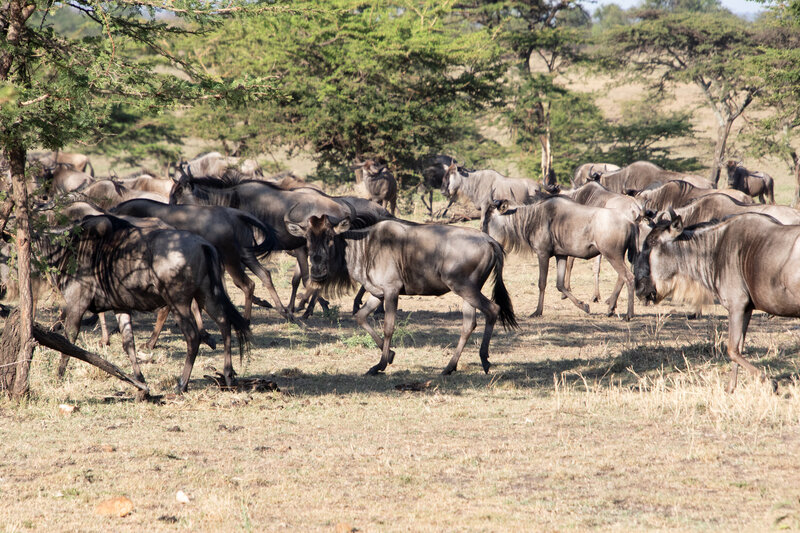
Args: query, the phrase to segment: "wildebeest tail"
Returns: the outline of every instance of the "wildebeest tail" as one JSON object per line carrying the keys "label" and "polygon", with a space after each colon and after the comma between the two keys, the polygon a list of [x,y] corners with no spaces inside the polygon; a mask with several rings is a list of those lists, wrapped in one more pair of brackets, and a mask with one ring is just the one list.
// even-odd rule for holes
{"label": "wildebeest tail", "polygon": [[222,271],[219,259],[215,249],[210,244],[202,246],[208,265],[212,296],[221,307],[223,313],[231,326],[236,332],[239,346],[240,358],[249,347],[251,334],[249,322],[241,314],[231,301],[224,288],[222,280]]}
{"label": "wildebeest tail", "polygon": [[278,247],[278,242],[275,231],[272,227],[268,226],[254,216],[243,211],[236,214],[239,219],[249,229],[238,228],[241,234],[236,236],[240,242],[246,244],[244,252],[252,254],[257,258],[265,257]]}
{"label": "wildebeest tail", "polygon": [[637,243],[638,239],[638,224],[634,223],[631,231],[628,236],[628,240],[626,246],[627,257],[630,264],[633,265],[635,260],[638,253]]}
{"label": "wildebeest tail", "polygon": [[493,302],[499,305],[500,309],[499,316],[501,322],[506,330],[519,328],[515,315],[512,302],[509,294],[506,288],[502,277],[504,261],[504,252],[501,246],[496,242],[492,242],[493,250],[496,258],[494,270],[494,287],[492,297]]}

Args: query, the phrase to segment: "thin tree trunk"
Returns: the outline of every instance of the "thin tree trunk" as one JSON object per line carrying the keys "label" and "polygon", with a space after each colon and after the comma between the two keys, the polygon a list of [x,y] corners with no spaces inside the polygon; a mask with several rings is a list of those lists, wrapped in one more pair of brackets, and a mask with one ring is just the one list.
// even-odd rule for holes
{"label": "thin tree trunk", "polygon": [[723,125],[718,128],[718,135],[715,148],[711,171],[709,178],[715,188],[717,188],[722,166],[723,167],[726,150],[727,140],[732,128],[733,120],[727,119]]}

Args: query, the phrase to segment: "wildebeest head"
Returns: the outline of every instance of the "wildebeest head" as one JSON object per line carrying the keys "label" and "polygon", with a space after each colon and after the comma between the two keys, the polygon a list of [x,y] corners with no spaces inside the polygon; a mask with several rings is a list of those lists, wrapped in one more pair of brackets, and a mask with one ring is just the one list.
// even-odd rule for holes
{"label": "wildebeest head", "polygon": [[190,174],[184,170],[184,165],[180,164],[177,168],[175,173],[172,177],[174,183],[169,195],[169,203],[174,205],[177,204],[192,204],[196,203],[192,191],[193,186]]}
{"label": "wildebeest head", "polygon": [[464,169],[459,167],[455,161],[446,170],[442,179],[441,192],[448,197],[453,197],[457,192],[461,184],[461,178],[468,175]]}
{"label": "wildebeest head", "polygon": [[507,214],[511,214],[516,210],[510,208],[508,200],[496,200],[492,198],[486,208],[481,230],[497,241],[506,250],[511,240],[507,236],[506,228],[501,219],[502,215]]}
{"label": "wildebeest head", "polygon": [[312,215],[304,222],[299,223],[290,221],[288,217],[284,218],[288,232],[294,236],[305,239],[309,257],[310,271],[310,276],[313,281],[321,283],[327,280],[330,273],[330,268],[336,252],[335,247],[335,236],[350,229],[350,220],[346,218],[339,220],[323,215],[321,216]]}
{"label": "wildebeest head", "polygon": [[657,303],[671,293],[670,287],[674,286],[673,279],[680,274],[673,263],[663,252],[664,245],[673,241],[681,235],[684,229],[681,217],[676,215],[670,210],[669,218],[663,218],[654,223],[650,222],[652,229],[645,239],[641,249],[634,263],[635,288],[636,294],[640,299]]}

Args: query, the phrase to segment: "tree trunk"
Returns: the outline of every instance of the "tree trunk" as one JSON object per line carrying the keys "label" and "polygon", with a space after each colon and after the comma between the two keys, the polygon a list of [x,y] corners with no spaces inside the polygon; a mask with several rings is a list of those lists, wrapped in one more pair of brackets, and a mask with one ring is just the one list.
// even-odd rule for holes
{"label": "tree trunk", "polygon": [[733,121],[732,119],[726,119],[724,124],[718,128],[718,135],[715,148],[711,171],[709,178],[715,188],[718,188],[718,183],[722,167],[723,167],[726,150],[727,141],[732,127]]}
{"label": "tree trunk", "polygon": [[34,319],[34,310],[31,283],[31,247],[27,189],[25,181],[26,150],[18,145],[7,148],[5,155],[10,167],[13,196],[16,214],[16,243],[19,297],[20,322],[19,327],[19,351],[17,357],[16,379],[11,393],[12,397],[19,398],[26,395],[29,389],[28,378],[28,372],[35,344],[32,335],[32,327]]}

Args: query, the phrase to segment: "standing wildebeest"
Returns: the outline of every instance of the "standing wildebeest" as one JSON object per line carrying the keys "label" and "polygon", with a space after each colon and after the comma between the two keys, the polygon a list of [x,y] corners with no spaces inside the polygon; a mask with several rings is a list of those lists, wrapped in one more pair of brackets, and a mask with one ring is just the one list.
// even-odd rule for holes
{"label": "standing wildebeest", "polygon": [[78,192],[85,197],[96,203],[100,207],[107,209],[127,200],[142,198],[164,203],[168,202],[168,196],[164,196],[158,193],[130,189],[118,182],[110,180],[99,180],[85,187]]}
{"label": "standing wildebeest", "polygon": [[199,333],[191,312],[191,303],[194,298],[218,325],[223,336],[225,353],[224,374],[227,386],[233,384],[234,374],[231,359],[231,326],[237,331],[241,352],[248,341],[249,325],[232,304],[224,290],[218,256],[213,246],[198,236],[185,231],[139,228],[113,215],[87,217],[81,222],[79,231],[71,237],[68,247],[42,240],[40,246],[49,263],[55,267],[58,285],[66,302],[64,326],[70,340],[74,342],[79,332],[81,318],[87,310],[97,313],[112,309],[119,315],[124,347],[132,362],[135,378],[144,382],[138,363],[128,314],[132,311],[153,311],[167,305],[177,318],[187,343],[187,355],[178,389],[185,392],[199,347]]}
{"label": "standing wildebeest", "polygon": [[587,163],[581,165],[575,169],[572,179],[572,188],[578,188],[590,181],[597,181],[590,176],[594,175],[599,175],[620,170],[620,167],[616,165],[607,163]]}
{"label": "standing wildebeest", "polygon": [[696,187],[711,189],[714,185],[708,180],[698,176],[665,170],[652,163],[644,161],[640,161],[631,164],[617,171],[602,174],[595,172],[590,175],[591,179],[599,182],[611,191],[622,193],[637,192],[643,190],[653,183],[664,183],[675,180],[682,180],[688,182]]}
{"label": "standing wildebeest", "polygon": [[112,214],[144,218],[144,217],[157,218],[176,229],[188,231],[201,236],[215,246],[224,268],[231,276],[234,283],[245,294],[244,315],[248,321],[251,317],[255,285],[243,268],[248,267],[262,282],[269,291],[279,311],[286,316],[287,312],[269,279],[269,273],[259,264],[259,257],[263,257],[273,250],[276,245],[274,231],[253,216],[241,210],[226,207],[214,206],[172,205],[161,203],[146,199],[134,199],[122,203],[111,210]]}
{"label": "standing wildebeest", "polygon": [[469,171],[453,163],[447,170],[442,181],[442,193],[449,197],[451,205],[459,194],[471,200],[475,207],[481,211],[481,225],[485,219],[486,212],[493,200],[506,200],[515,205],[524,205],[529,204],[541,198],[540,186],[534,181],[522,178],[508,178],[493,170]]}
{"label": "standing wildebeest", "polygon": [[[428,210],[430,216],[433,216],[433,189],[441,189],[443,180],[446,173],[450,166],[457,163],[456,159],[450,156],[441,154],[427,157],[422,160],[422,170],[423,180],[421,186],[422,190],[421,195],[422,203]],[[427,202],[425,197],[427,193]]]}
{"label": "standing wildebeest", "polygon": [[567,256],[589,259],[601,254],[607,259],[618,274],[618,281],[609,300],[608,316],[614,312],[619,294],[624,284],[628,285],[628,307],[624,320],[630,320],[634,313],[633,290],[633,275],[625,264],[626,252],[631,259],[636,249],[636,224],[616,210],[582,205],[564,197],[553,197],[534,204],[509,210],[507,201],[497,201],[490,206],[483,228],[507,250],[529,248],[537,255],[539,267],[539,296],[537,308],[531,316],[541,316],[542,312],[550,258],[555,256],[557,261],[557,289],[580,309],[588,314],[589,306],[578,300],[564,284]]}
{"label": "standing wildebeest", "polygon": [[[561,194],[583,205],[613,209],[623,214],[629,220],[637,224],[645,214],[641,204],[635,199],[627,195],[611,192],[596,181],[589,181],[582,186]],[[599,279],[602,255],[598,255],[593,267],[594,279],[594,290],[592,302],[600,302]],[[570,256],[567,261],[564,285],[567,290],[571,290],[571,273],[574,263],[574,257]],[[566,298],[566,295],[562,294],[562,298]]]}
{"label": "standing wildebeest", "polygon": [[794,224],[800,224],[800,211],[788,206],[755,204],[743,204],[724,194],[712,194],[698,199],[681,208],[675,209],[676,214],[680,215],[684,225],[688,226],[713,220],[720,220],[725,217],[736,214],[751,213],[765,214],[774,218],[780,223],[789,225]]}
{"label": "standing wildebeest", "polygon": [[[361,178],[370,200],[387,209],[393,216],[396,210],[397,194],[397,183],[395,178],[386,165],[378,165],[373,159],[368,159],[362,163],[358,163],[353,167],[356,171],[361,170]],[[356,175],[358,180],[358,172]]]}
{"label": "standing wildebeest", "polygon": [[713,194],[724,194],[744,204],[752,204],[751,198],[739,190],[729,189],[709,189],[696,187],[689,183],[682,180],[674,180],[658,185],[653,185],[635,194],[635,198],[641,202],[648,210],[657,211],[665,211],[670,208],[678,208],[686,205],[698,198]]}
{"label": "standing wildebeest", "polygon": [[737,381],[738,365],[743,365],[752,375],[760,375],[759,371],[741,355],[748,326],[753,311],[757,309],[776,316],[800,317],[800,226],[784,226],[768,216],[757,214],[744,214],[731,217],[717,223],[708,223],[685,228],[680,216],[659,223],[648,236],[635,263],[636,292],[639,297],[656,303],[668,297],[696,303],[718,298],[729,314],[729,330],[727,352],[733,363],[727,391],[733,392]]}
{"label": "standing wildebeest", "polygon": [[228,170],[232,168],[245,175],[251,178],[262,176],[261,170],[256,161],[250,159],[241,161],[239,157],[227,157],[218,152],[208,152],[210,153],[200,154],[190,161],[179,163],[178,167],[191,177],[206,177],[221,178]]}
{"label": "standing wildebeest", "polygon": [[758,197],[763,205],[765,202],[765,194],[768,199],[770,204],[775,204],[774,195],[774,183],[772,177],[764,172],[754,171],[750,171],[738,162],[729,159],[726,166],[728,177],[728,187],[741,191],[751,197]]}
{"label": "standing wildebeest", "polygon": [[[441,295],[452,291],[463,299],[463,323],[460,340],[443,374],[455,372],[462,350],[476,325],[476,307],[487,317],[479,356],[485,373],[489,370],[489,345],[494,325],[498,317],[506,328],[517,326],[511,301],[502,279],[504,253],[499,244],[486,235],[473,229],[442,225],[419,225],[394,221],[382,221],[366,229],[349,231],[349,219],[334,222],[327,216],[311,216],[299,224],[287,220],[287,226],[294,235],[305,238],[309,252],[311,279],[334,291],[352,287],[352,279],[363,285],[372,295],[355,317],[357,322],[368,331],[382,351],[381,361],[369,370],[367,374],[377,374],[393,362],[394,353],[390,348],[396,317],[399,295]],[[382,339],[366,319],[378,306],[382,300],[385,304],[384,334]],[[492,302],[480,293],[482,286],[493,271],[495,280]]]}
{"label": "standing wildebeest", "polygon": [[39,161],[45,168],[52,168],[58,165],[67,165],[77,171],[88,174],[94,178],[94,170],[88,156],[77,153],[69,153],[57,151],[44,154],[28,154],[28,162]]}

